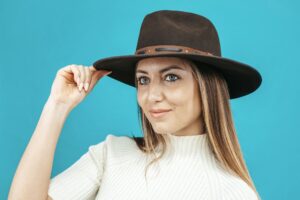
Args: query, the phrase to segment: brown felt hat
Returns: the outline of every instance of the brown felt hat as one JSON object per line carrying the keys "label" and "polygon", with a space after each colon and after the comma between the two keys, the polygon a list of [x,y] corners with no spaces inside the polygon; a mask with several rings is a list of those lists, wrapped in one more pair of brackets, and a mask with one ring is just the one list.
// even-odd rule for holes
{"label": "brown felt hat", "polygon": [[172,10],[160,10],[147,14],[144,18],[141,26],[135,54],[131,55],[115,56],[101,59],[94,62],[93,65],[97,70],[107,70],[113,72],[107,76],[126,84],[135,87],[135,68],[138,61],[144,58],[166,56],[179,57],[192,60],[201,71],[201,64],[211,67],[222,73],[226,80],[229,89],[230,99],[237,98],[253,92],[259,87],[262,81],[262,77],[258,71],[252,67],[246,64],[230,59],[222,57],[219,38],[216,29],[210,20],[198,14],[188,12]]}

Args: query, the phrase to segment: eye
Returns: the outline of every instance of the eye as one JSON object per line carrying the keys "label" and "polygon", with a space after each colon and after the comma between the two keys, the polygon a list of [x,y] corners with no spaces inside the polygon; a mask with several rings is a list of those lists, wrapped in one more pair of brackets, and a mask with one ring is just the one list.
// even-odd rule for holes
{"label": "eye", "polygon": [[[169,80],[168,82],[172,83],[181,78],[178,78],[180,77],[174,74],[168,74],[164,77],[171,77],[171,81],[169,78],[170,82]],[[143,81],[145,77],[146,79],[145,80],[149,81],[149,78],[144,76],[140,76],[142,77],[137,78],[138,84],[143,85],[145,85]],[[175,76],[175,80],[174,78]]]}
{"label": "eye", "polygon": [[180,78],[176,75],[174,74],[167,74],[166,77],[176,77],[175,81],[174,79],[171,80],[174,80],[169,82],[174,82],[178,79]]}
{"label": "eye", "polygon": [[139,85],[144,85],[142,79],[143,81],[143,77],[144,78],[148,79],[146,78],[148,77],[142,76],[138,78],[137,79]]}

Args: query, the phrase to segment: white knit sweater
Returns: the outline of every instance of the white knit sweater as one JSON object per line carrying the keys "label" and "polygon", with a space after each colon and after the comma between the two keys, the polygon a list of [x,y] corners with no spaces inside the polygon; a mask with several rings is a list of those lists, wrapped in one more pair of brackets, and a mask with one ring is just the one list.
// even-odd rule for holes
{"label": "white knit sweater", "polygon": [[152,159],[147,160],[145,155],[138,148],[133,140],[124,136],[117,136],[109,134],[104,141],[90,146],[87,152],[83,155],[72,165],[64,171],[53,178],[51,180],[48,194],[55,200],[147,200],[221,200],[257,200],[255,192],[240,178],[232,175],[222,169],[208,147],[207,138],[207,134],[187,136],[181,136],[169,135],[171,140],[171,148],[167,149],[166,155],[158,161],[160,164],[153,164],[148,168],[147,179],[147,184],[144,175],[145,165]]}

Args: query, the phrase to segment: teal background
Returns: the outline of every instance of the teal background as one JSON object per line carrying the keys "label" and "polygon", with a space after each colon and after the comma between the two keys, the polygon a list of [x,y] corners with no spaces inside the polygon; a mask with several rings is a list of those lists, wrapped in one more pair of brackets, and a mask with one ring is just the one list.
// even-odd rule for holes
{"label": "teal background", "polygon": [[[299,198],[300,163],[299,110],[300,95],[299,78],[299,42],[300,28],[299,1],[259,0],[243,1],[231,0],[223,1],[217,0],[189,1],[185,0],[177,1],[126,1],[114,0],[108,1],[90,0],[86,1],[70,0],[60,1],[56,0],[48,1],[26,0],[28,1],[0,0],[0,154],[0,199],[6,199],[15,170],[37,124],[43,107],[49,95],[52,82],[58,69],[69,64],[91,65],[94,61],[101,58],[119,55],[134,54],[140,27],[143,18],[147,13],[162,9],[179,10],[198,13],[209,18],[217,28],[220,38],[223,56],[247,63],[255,67],[262,74],[263,82],[257,91],[241,98],[230,100],[238,135],[245,159],[258,191],[263,199],[281,200]],[[141,136],[141,130],[138,123],[136,95],[135,89],[105,76],[84,101],[71,112],[65,124],[56,149],[52,177],[61,172],[78,159],[93,144],[101,142],[108,134]]]}

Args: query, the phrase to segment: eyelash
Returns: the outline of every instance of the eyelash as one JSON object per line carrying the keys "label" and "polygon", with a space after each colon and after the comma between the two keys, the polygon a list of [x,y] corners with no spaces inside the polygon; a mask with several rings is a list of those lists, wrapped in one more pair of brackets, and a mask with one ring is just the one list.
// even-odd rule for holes
{"label": "eyelash", "polygon": [[[173,83],[177,80],[181,79],[180,78],[180,77],[174,74],[168,74],[164,77],[171,76],[169,75],[177,77],[176,80],[172,81],[168,81],[168,82]],[[140,79],[146,77],[144,78],[148,78],[146,76],[142,76],[138,78],[137,79],[139,85],[144,85],[146,84],[141,84],[140,80],[141,81]]]}

